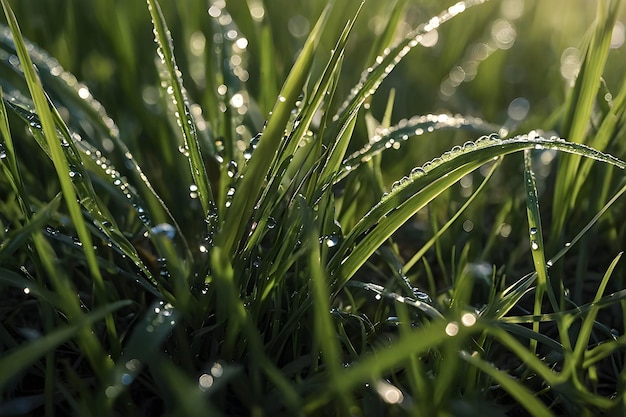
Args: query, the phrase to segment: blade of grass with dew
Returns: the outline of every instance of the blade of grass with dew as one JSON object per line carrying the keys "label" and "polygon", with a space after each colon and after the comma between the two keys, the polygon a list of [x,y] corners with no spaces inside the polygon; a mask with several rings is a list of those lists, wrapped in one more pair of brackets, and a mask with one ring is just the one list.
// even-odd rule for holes
{"label": "blade of grass with dew", "polygon": [[178,323],[180,316],[180,312],[170,304],[165,301],[154,301],[127,338],[124,350],[116,364],[110,371],[106,381],[103,385],[107,386],[106,392],[101,393],[111,400],[117,397],[129,388],[131,383],[143,368],[147,364],[156,359],[159,353],[159,349],[164,341],[170,334],[172,330]]}
{"label": "blade of grass with dew", "polygon": [[[521,150],[539,147],[578,154],[622,167],[626,166],[623,162],[612,156],[598,152],[584,145],[526,135],[503,140],[493,137],[486,137],[466,145],[462,148],[449,152],[413,171],[411,176],[397,182],[390,193],[367,213],[348,234],[329,263],[330,272],[339,280],[339,286],[343,285],[382,243],[387,239],[416,212],[427,204],[461,178],[494,158]],[[361,241],[353,248],[357,240],[362,237]]]}
{"label": "blade of grass with dew", "polygon": [[[6,0],[2,0],[2,6],[12,33],[24,74],[36,108],[41,120],[45,138],[50,150],[51,157],[57,174],[68,210],[79,238],[82,243],[87,265],[94,283],[94,294],[98,301],[104,303],[108,300],[105,290],[103,279],[98,266],[96,256],[91,237],[83,218],[75,189],[70,175],[71,171],[68,161],[64,154],[61,144],[56,133],[56,124],[45,93],[37,75],[23,40],[16,18]],[[112,344],[117,342],[117,333],[112,316],[108,316],[105,320]]]}
{"label": "blade of grass with dew", "polygon": [[386,50],[375,59],[375,64],[361,74],[361,79],[351,91],[350,96],[346,99],[333,119],[335,127],[329,130],[328,137],[333,138],[339,137],[339,132],[343,130],[350,120],[361,107],[367,98],[373,94],[386,77],[408,52],[422,40],[423,36],[473,6],[484,3],[488,0],[472,0],[474,1],[459,2],[437,16],[432,18],[427,24],[420,25],[417,29],[411,32],[397,45],[393,48]]}
{"label": "blade of grass with dew", "polygon": [[[544,250],[543,233],[535,177],[532,167],[531,150],[524,150],[524,174],[526,193],[526,209],[528,222],[530,247],[534,265],[537,276],[537,284],[535,290],[535,297],[533,311],[534,315],[541,315],[544,296],[546,292],[554,292],[554,288],[549,287],[550,281],[548,276]],[[533,331],[539,334],[539,322],[533,323]],[[536,353],[536,340],[531,339],[531,350]],[[556,311],[560,310],[559,306],[553,304],[552,308]]]}
{"label": "blade of grass with dew", "polygon": [[[604,117],[596,133],[589,142],[590,146],[601,151],[605,151],[608,146],[618,138],[619,129],[623,123],[624,118],[626,114],[626,80],[624,80],[618,95],[614,100],[613,105]],[[577,174],[575,183],[573,189],[573,193],[571,197],[571,201],[576,201],[577,196],[580,192],[593,164],[591,160],[583,160]]]}
{"label": "blade of grass with dew", "polygon": [[358,288],[374,294],[378,297],[383,298],[383,297],[401,304],[412,307],[434,319],[443,319],[444,317],[436,308],[426,302],[414,299],[411,297],[406,297],[396,293],[388,291],[382,286],[377,284],[357,281],[349,281],[346,285],[354,288]]}
{"label": "blade of grass with dew", "polygon": [[103,292],[102,279],[97,264],[90,235],[83,221],[80,208],[77,202],[77,197],[70,178],[70,170],[67,160],[64,155],[56,133],[56,126],[46,98],[25,46],[16,18],[6,0],[2,0],[3,9],[11,30],[23,70],[36,107],[41,118],[44,133],[66,202],[79,237],[82,241],[89,268],[95,282],[100,292]]}
{"label": "blade of grass with dew", "polygon": [[476,367],[494,379],[500,387],[507,391],[512,397],[530,413],[536,417],[553,417],[554,415],[542,402],[521,383],[518,382],[509,374],[498,369],[494,366],[464,351],[459,354],[467,362]]}
{"label": "blade of grass with dew", "polygon": [[177,109],[176,115],[183,135],[185,149],[189,151],[189,161],[191,173],[197,187],[198,197],[204,212],[208,213],[210,209],[210,204],[214,199],[204,163],[202,158],[200,144],[198,140],[195,124],[187,103],[187,99],[184,92],[181,76],[174,57],[172,38],[157,0],[147,0],[149,10],[154,27],[155,39],[158,45],[157,51],[168,72],[172,98]]}
{"label": "blade of grass with dew", "polygon": [[226,213],[222,229],[218,236],[217,244],[233,256],[236,239],[240,238],[256,204],[259,193],[273,164],[283,136],[286,124],[291,115],[291,109],[300,93],[309,73],[310,67],[329,13],[332,9],[332,2],[324,10],[304,45],[286,80],[256,149],[242,173],[244,177],[233,197],[233,201]]}
{"label": "blade of grass with dew", "polygon": [[[98,200],[87,178],[87,173],[84,164],[92,167],[91,171],[97,173],[115,187],[125,200],[132,204],[140,219],[149,227],[149,221],[139,197],[107,159],[103,157],[100,151],[71,132],[54,107],[50,107],[62,142],[64,154],[72,170],[71,175],[81,202],[89,212],[94,221],[110,240],[115,243],[119,250],[134,261],[137,266],[151,279],[151,273],[142,263],[133,247],[115,225],[106,209]],[[117,135],[117,128],[104,112],[101,105],[92,98],[90,100],[79,97],[79,87],[71,85],[70,80],[75,80],[74,76],[63,71],[57,62],[33,44],[22,39],[26,48],[34,57],[33,61],[41,71],[40,78],[45,78],[56,94],[63,98],[62,103],[70,108],[76,114],[84,114],[93,122],[92,128],[98,127],[103,137],[110,136],[120,149],[125,150],[124,157],[134,166],[135,171],[160,202],[161,201],[152,188],[127,149]],[[47,155],[51,157],[50,150],[44,134],[40,117],[29,109],[34,108],[34,103],[26,97],[28,86],[23,80],[24,75],[20,71],[19,78],[10,81],[4,77],[2,81],[5,87],[10,90],[10,100],[5,102],[19,117],[27,123],[32,134]],[[16,52],[17,48],[8,28],[0,32],[0,45],[9,56],[14,56],[19,59]],[[76,101],[87,104],[78,110],[76,105],[71,105]],[[82,160],[78,153],[79,149],[86,159]],[[18,84],[24,82],[23,86]]]}
{"label": "blade of grass with dew", "polygon": [[53,350],[58,346],[74,337],[81,331],[90,327],[94,324],[113,312],[131,304],[131,301],[125,300],[121,300],[109,304],[84,315],[81,320],[63,327],[59,328],[37,340],[21,346],[16,351],[4,353],[0,361],[0,391],[3,391],[5,386],[9,380],[21,372],[41,357]]}
{"label": "blade of grass with dew", "polygon": [[[584,143],[587,130],[597,92],[600,87],[600,81],[608,54],[613,30],[622,0],[612,0],[608,3],[603,1],[597,3],[597,9],[595,27],[586,46],[583,62],[572,93],[568,101],[563,123],[562,135],[572,142]],[[551,236],[558,236],[563,227],[565,220],[578,193],[576,187],[576,179],[581,158],[576,155],[562,159],[557,176],[555,191]]]}
{"label": "blade of grass with dew", "polygon": [[417,136],[421,136],[428,133],[440,130],[449,129],[457,130],[464,129],[480,134],[488,134],[497,130],[496,126],[488,123],[481,119],[473,117],[466,117],[458,115],[453,116],[446,114],[430,114],[422,116],[415,116],[409,119],[406,119],[395,125],[386,129],[381,133],[371,138],[368,144],[358,151],[350,155],[342,162],[342,166],[335,181],[338,181],[345,177],[349,172],[357,167],[362,163],[390,148],[396,143],[401,143],[407,141],[410,137]]}
{"label": "blade of grass with dew", "polygon": [[327,101],[334,96],[336,85],[336,77],[340,70],[344,55],[347,41],[364,3],[362,2],[352,18],[348,21],[334,47],[330,58],[324,69],[320,78],[312,89],[312,95],[303,108],[299,122],[288,142],[284,148],[282,158],[288,157],[294,153],[301,140],[309,129],[312,121],[326,99],[325,107],[327,107],[331,104]]}
{"label": "blade of grass with dew", "polygon": [[403,267],[403,272],[406,273],[415,265],[434,244],[439,238],[466,210],[487,184],[493,174],[500,166],[502,159],[500,158],[496,163],[492,165],[479,186],[471,195],[467,200],[446,223],[413,255],[409,261],[407,261]]}
{"label": "blade of grass with dew", "polygon": [[[77,150],[72,136],[56,111],[52,107],[53,115],[57,128],[61,133],[60,141],[65,145],[63,151],[68,165],[72,170],[67,178],[71,178],[77,194],[80,198],[80,202],[87,211],[100,232],[106,236],[106,240],[112,243],[123,254],[129,257],[142,272],[152,281],[153,285],[158,286],[158,282],[153,278],[151,273],[139,257],[135,249],[115,223],[107,209],[99,201],[89,179],[86,167],[90,162],[84,163]],[[38,115],[30,112],[21,106],[25,103],[11,101],[7,103],[21,119],[28,123],[30,131],[37,142],[47,155],[52,158],[48,144]],[[95,163],[97,166],[100,159],[100,167],[107,164],[108,160],[102,158],[99,151],[93,150],[86,143],[79,146],[86,149],[85,155],[89,150],[90,158],[97,159]],[[124,196],[125,200],[133,197],[132,192],[127,190],[125,184],[121,182],[117,188]],[[116,177],[111,179],[114,184],[117,179],[122,180]],[[142,215],[137,207],[139,218]],[[125,191],[121,190],[123,185]],[[116,170],[116,175],[120,174]]]}
{"label": "blade of grass with dew", "polygon": [[25,187],[20,174],[15,153],[15,150],[8,122],[8,117],[4,101],[2,88],[0,86],[0,134],[2,138],[2,142],[0,142],[0,166],[6,177],[8,178],[12,188],[18,197],[18,200],[23,213],[28,218],[32,216],[32,212],[30,206],[28,193],[26,192]]}

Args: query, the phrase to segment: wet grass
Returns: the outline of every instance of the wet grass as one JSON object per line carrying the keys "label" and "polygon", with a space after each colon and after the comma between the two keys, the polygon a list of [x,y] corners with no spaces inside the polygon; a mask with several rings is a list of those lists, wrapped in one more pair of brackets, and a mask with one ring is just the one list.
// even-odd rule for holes
{"label": "wet grass", "polygon": [[625,408],[624,247],[624,132],[626,93],[622,2],[578,2],[468,1],[463,3],[417,2],[218,1],[158,2],[67,1],[63,7],[47,2],[0,0],[8,26],[0,34],[0,415],[146,416],[271,415],[431,416],[622,415]]}

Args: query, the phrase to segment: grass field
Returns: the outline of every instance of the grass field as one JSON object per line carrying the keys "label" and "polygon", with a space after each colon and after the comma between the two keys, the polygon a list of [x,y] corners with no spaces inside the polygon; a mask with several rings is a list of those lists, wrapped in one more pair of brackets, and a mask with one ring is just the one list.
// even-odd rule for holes
{"label": "grass field", "polygon": [[626,244],[626,138],[626,13],[620,0],[471,0],[456,3],[431,0],[357,1],[282,0],[88,1],[0,0],[5,18],[0,39],[0,416],[485,416],[623,416],[626,412],[626,270],[621,257]]}

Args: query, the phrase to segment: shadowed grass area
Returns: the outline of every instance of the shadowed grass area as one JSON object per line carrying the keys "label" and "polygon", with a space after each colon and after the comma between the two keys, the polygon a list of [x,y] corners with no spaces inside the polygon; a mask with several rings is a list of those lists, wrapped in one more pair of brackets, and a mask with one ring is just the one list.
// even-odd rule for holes
{"label": "shadowed grass area", "polygon": [[177,2],[71,1],[0,0],[6,19],[0,37],[0,415],[147,416],[347,415],[356,416],[499,416],[620,415],[626,406],[624,359],[624,210],[625,16],[620,0],[551,2],[513,0],[449,2],[401,0],[391,2],[222,0]]}

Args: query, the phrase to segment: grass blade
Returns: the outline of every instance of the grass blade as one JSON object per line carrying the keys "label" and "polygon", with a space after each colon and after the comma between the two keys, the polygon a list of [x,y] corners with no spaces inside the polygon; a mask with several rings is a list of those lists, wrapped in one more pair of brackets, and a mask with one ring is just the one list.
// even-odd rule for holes
{"label": "grass blade", "polygon": [[[607,2],[597,2],[596,25],[585,48],[585,56],[572,93],[568,101],[563,124],[562,135],[570,141],[578,143],[590,143],[585,139],[595,99],[600,86],[601,77],[607,59],[613,30],[622,0],[612,0]],[[576,155],[562,159],[555,188],[555,202],[553,209],[552,236],[558,236],[557,232],[562,230],[566,217],[574,203],[579,190],[575,188],[577,180],[581,158]]]}
{"label": "grass blade", "polygon": [[246,224],[252,213],[261,189],[272,166],[277,156],[277,152],[281,145],[285,127],[291,115],[291,109],[301,92],[308,75],[322,32],[332,7],[332,3],[326,7],[304,45],[285,82],[257,147],[243,173],[244,177],[234,195],[232,204],[227,211],[222,230],[219,236],[218,243],[226,253],[234,254],[233,248],[236,240],[240,238]]}
{"label": "grass blade", "polygon": [[184,141],[185,150],[189,151],[189,162],[192,176],[197,187],[198,197],[205,214],[209,212],[214,199],[203,160],[194,121],[188,106],[188,101],[184,91],[181,76],[174,57],[172,40],[159,4],[157,0],[147,0],[150,13],[154,27],[156,41],[158,45],[158,53],[167,70],[169,77],[169,88],[171,88],[171,95],[177,110],[176,114]]}
{"label": "grass blade", "polygon": [[463,148],[459,147],[413,171],[411,176],[399,181],[388,195],[368,212],[364,217],[350,232],[335,255],[330,261],[330,269],[339,282],[339,287],[344,284],[382,243],[386,240],[415,213],[461,178],[494,158],[521,150],[535,148],[553,149],[576,154],[624,167],[625,163],[612,156],[594,150],[584,145],[571,143],[559,140],[545,139],[532,134],[501,140],[496,137],[482,138],[478,141],[466,144]]}
{"label": "grass blade", "polygon": [[98,266],[90,234],[84,222],[76,193],[72,184],[68,162],[64,154],[56,132],[56,125],[46,97],[23,40],[16,18],[6,0],[2,0],[2,5],[14,39],[20,61],[36,108],[42,122],[44,133],[67,206],[75,228],[83,246],[88,266],[94,280],[98,297],[102,300],[106,300],[103,281]]}
{"label": "grass blade", "polygon": [[490,376],[520,404],[530,413],[536,417],[550,417],[554,416],[546,406],[539,400],[523,385],[512,378],[509,374],[499,370],[494,366],[466,352],[461,352],[461,357],[465,360]]}

